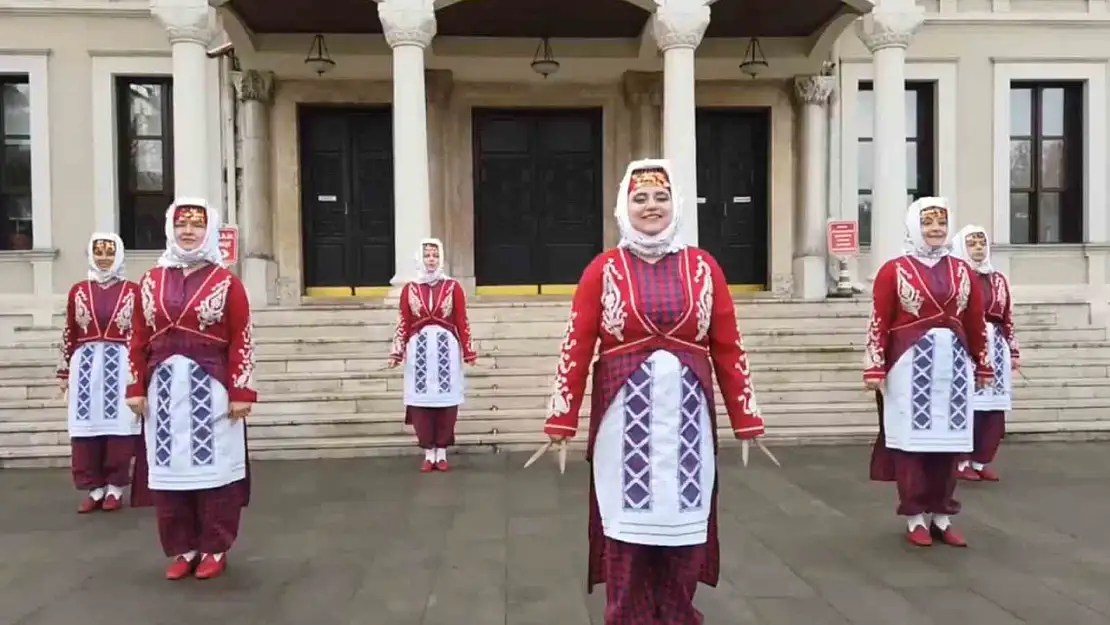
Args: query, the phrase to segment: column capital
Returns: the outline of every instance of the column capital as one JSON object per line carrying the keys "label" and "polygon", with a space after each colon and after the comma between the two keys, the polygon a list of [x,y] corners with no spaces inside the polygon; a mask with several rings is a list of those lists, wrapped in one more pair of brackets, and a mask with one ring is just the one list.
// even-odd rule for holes
{"label": "column capital", "polygon": [[435,36],[437,32],[434,5],[434,0],[375,0],[378,4],[378,13],[385,38],[391,47],[410,45],[426,48]]}
{"label": "column capital", "polygon": [[212,40],[215,32],[215,21],[211,9],[206,0],[151,0],[150,9],[153,16],[161,23],[168,33],[170,43],[189,42],[207,46]]}
{"label": "column capital", "polygon": [[250,70],[244,70],[233,75],[236,94],[240,101],[257,101],[267,105],[272,102],[274,90],[274,73],[270,71]]}
{"label": "column capital", "polygon": [[665,51],[675,48],[695,48],[700,44],[710,22],[710,9],[708,0],[655,0],[657,8],[652,17],[652,33],[660,50]]}
{"label": "column capital", "polygon": [[872,54],[884,48],[906,48],[923,23],[925,10],[912,0],[887,0],[856,22],[856,34]]}
{"label": "column capital", "polygon": [[801,104],[823,106],[828,103],[835,91],[837,80],[835,76],[817,75],[808,75],[804,76],[795,76],[794,81],[794,93],[796,98]]}

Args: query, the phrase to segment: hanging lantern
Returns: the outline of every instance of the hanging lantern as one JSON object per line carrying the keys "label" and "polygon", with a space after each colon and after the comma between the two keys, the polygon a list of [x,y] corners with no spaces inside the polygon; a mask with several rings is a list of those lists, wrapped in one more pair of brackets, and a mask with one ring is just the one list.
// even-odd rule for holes
{"label": "hanging lantern", "polygon": [[769,67],[768,63],[757,38],[751,38],[744,55],[744,59],[739,67],[743,73],[754,79],[760,73]]}
{"label": "hanging lantern", "polygon": [[560,64],[554,60],[552,52],[548,38],[543,38],[535,53],[531,66],[532,70],[546,78],[559,70]]}
{"label": "hanging lantern", "polygon": [[304,62],[312,68],[318,76],[322,76],[333,68],[336,64],[331,58],[323,35],[318,34],[314,37],[307,56]]}

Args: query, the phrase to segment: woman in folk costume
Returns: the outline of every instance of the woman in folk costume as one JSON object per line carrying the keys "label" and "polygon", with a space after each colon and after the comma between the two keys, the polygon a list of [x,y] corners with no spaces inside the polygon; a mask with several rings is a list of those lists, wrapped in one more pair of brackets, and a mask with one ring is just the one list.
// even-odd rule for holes
{"label": "woman in folk costume", "polygon": [[173,559],[166,571],[167,579],[180,579],[192,573],[200,580],[217,576],[226,568],[226,555],[238,533],[241,510],[250,500],[245,421],[257,397],[252,382],[255,365],[250,306],[241,281],[223,266],[218,243],[219,215],[200,199],[179,199],[166,211],[167,248],[155,267],[142,276],[130,349],[132,370],[127,402],[138,415],[144,415],[145,452],[135,475],[150,472],[146,484],[152,492],[160,538],[165,554]]}
{"label": "woman in folk costume", "polygon": [[96,510],[113,511],[121,508],[124,489],[131,483],[131,467],[140,425],[126,405],[125,395],[128,366],[127,342],[131,334],[133,313],[137,296],[137,284],[124,279],[124,247],[120,238],[114,233],[94,233],[89,240],[87,251],[89,265],[88,278],[73,285],[67,297],[67,309],[57,376],[68,405],[68,428],[71,439],[71,468],[75,487],[88,493],[77,509],[82,514]]}
{"label": "woman in folk costume", "polygon": [[1005,413],[1012,408],[1012,375],[1019,369],[1019,348],[1014,332],[1010,286],[1005,275],[994,269],[990,262],[990,243],[985,229],[975,226],[967,226],[957,233],[954,243],[954,255],[968,262],[976,272],[975,288],[980,290],[984,303],[990,359],[994,376],[989,384],[976,390],[971,400],[974,413],[974,448],[970,456],[960,460],[957,477],[970,481],[998,481],[1000,476],[988,466],[993,461],[1005,433]]}
{"label": "woman in folk costume", "polygon": [[864,382],[867,388],[876,392],[880,425],[871,460],[871,479],[897,482],[899,499],[898,514],[907,518],[907,540],[916,546],[930,546],[934,537],[951,546],[967,546],[963,537],[952,525],[951,516],[959,512],[959,504],[954,498],[958,454],[970,452],[973,444],[971,397],[975,386],[982,386],[991,378],[982,295],[973,283],[973,268],[950,254],[949,225],[953,217],[944,198],[921,198],[910,205],[906,213],[907,253],[884,263],[876,275],[873,287],[873,305],[865,348]]}
{"label": "woman in folk costume", "polygon": [[599,359],[594,369],[586,458],[592,463],[589,526],[589,584],[606,583],[605,623],[609,625],[647,623],[685,625],[702,622],[692,602],[699,581],[715,587],[719,572],[716,508],[717,421],[712,378],[715,371],[733,434],[742,440],[762,436],[764,429],[725,276],[714,258],[703,250],[687,246],[678,239],[683,201],[673,183],[671,164],[663,159],[631,162],[618,192],[616,214],[621,236],[619,247],[602,253],[589,264],[578,283],[560,356],[545,432],[555,444],[576,435],[588,374],[600,338]]}
{"label": "woman in folk costume", "polygon": [[413,425],[419,445],[426,452],[420,471],[449,471],[445,448],[454,444],[455,426],[459,407],[464,401],[464,377],[461,363],[474,364],[478,356],[473,348],[464,292],[460,284],[443,273],[443,244],[437,239],[423,239],[417,255],[418,270],[416,279],[404,285],[401,293],[399,314],[388,363],[391,368],[405,361],[404,383],[405,425]]}

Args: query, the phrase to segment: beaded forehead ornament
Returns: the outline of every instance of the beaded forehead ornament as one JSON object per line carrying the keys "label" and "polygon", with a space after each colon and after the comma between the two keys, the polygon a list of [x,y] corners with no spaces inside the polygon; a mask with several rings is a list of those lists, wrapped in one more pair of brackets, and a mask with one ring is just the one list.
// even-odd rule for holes
{"label": "beaded forehead ornament", "polygon": [[659,169],[647,169],[633,172],[630,177],[629,193],[633,193],[639,188],[670,188],[670,183],[666,171]]}
{"label": "beaded forehead ornament", "polygon": [[207,226],[207,213],[203,208],[194,206],[180,206],[176,208],[174,215],[174,223],[177,224],[189,223],[203,226]]}
{"label": "beaded forehead ornament", "polygon": [[115,255],[116,251],[116,245],[114,241],[107,239],[96,239],[93,244],[93,251],[94,255]]}

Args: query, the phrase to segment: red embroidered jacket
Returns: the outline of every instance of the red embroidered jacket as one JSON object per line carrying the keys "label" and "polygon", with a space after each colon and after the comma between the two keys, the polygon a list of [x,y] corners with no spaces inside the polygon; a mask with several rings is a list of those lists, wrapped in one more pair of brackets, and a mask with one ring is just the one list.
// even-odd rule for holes
{"label": "red embroidered jacket", "polygon": [[985,298],[985,315],[987,322],[999,324],[1011,353],[1011,357],[1015,359],[1019,358],[1019,344],[1015,336],[1013,320],[1013,303],[1008,279],[1001,273],[996,270],[987,275],[979,274],[979,284],[983,290]]}
{"label": "red embroidered jacket", "polygon": [[738,438],[753,438],[764,434],[764,423],[754,392],[748,360],[736,321],[735,308],[722,270],[710,254],[697,248],[687,248],[681,252],[683,286],[687,307],[680,321],[664,333],[639,312],[640,301],[630,276],[628,252],[619,248],[604,252],[594,259],[584,271],[574,294],[569,321],[560,352],[554,390],[545,424],[547,435],[572,437],[577,433],[579,416],[591,363],[597,350],[603,359],[635,352],[647,357],[655,350],[666,349],[704,354],[711,360],[734,434]]}
{"label": "red embroidered jacket", "polygon": [[113,288],[111,295],[114,299],[109,319],[105,327],[100,326],[102,319],[96,314],[98,299],[106,296],[105,290],[92,281],[86,280],[74,284],[68,293],[66,317],[56,374],[58,379],[68,379],[70,361],[77,348],[84,343],[102,341],[126,344],[131,336],[133,313],[137,296],[138,287],[136,283],[124,280],[117,294]]}
{"label": "red embroidered jacket", "polygon": [[146,397],[148,390],[148,373],[150,366],[149,358],[151,341],[167,331],[174,330],[190,333],[219,345],[227,345],[227,380],[223,380],[230,402],[257,402],[257,394],[253,387],[255,365],[252,321],[248,297],[240,279],[225,268],[215,266],[185,305],[182,313],[174,319],[169,316],[163,296],[165,268],[155,267],[144,274],[139,283],[140,294],[133,314],[136,321],[129,346],[130,358],[130,373],[127,397]]}
{"label": "red embroidered jacket", "polygon": [[945,282],[942,288],[933,288],[925,276],[931,269],[908,255],[890,260],[880,268],[873,285],[873,303],[865,349],[863,380],[882,380],[904,351],[913,345],[931,329],[944,327],[953,331],[964,345],[975,362],[976,377],[991,377],[983,296],[971,281],[975,271],[967,263],[950,255],[941,259],[934,269],[943,275]]}
{"label": "red embroidered jacket", "polygon": [[389,358],[392,362],[400,362],[404,359],[406,346],[410,338],[427,325],[434,324],[445,328],[451,332],[459,343],[464,362],[475,363],[477,356],[472,344],[471,330],[467,314],[465,293],[460,284],[454,279],[446,278],[433,285],[410,282],[404,286],[401,293],[399,311]]}

